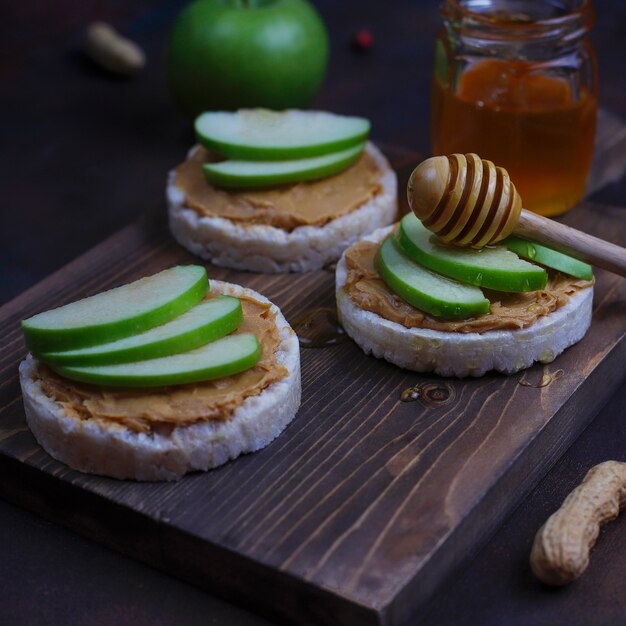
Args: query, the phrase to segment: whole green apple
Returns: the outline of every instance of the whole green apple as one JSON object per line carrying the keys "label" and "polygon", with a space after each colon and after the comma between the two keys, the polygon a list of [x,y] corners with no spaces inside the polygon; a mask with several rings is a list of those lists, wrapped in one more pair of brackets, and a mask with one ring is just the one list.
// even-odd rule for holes
{"label": "whole green apple", "polygon": [[193,117],[204,110],[229,110],[247,107],[263,107],[275,109],[303,107],[313,98],[324,76],[328,58],[328,36],[324,25],[314,8],[305,0],[197,0],[185,8],[177,19],[171,34],[167,61],[168,79],[173,96],[182,110]]}

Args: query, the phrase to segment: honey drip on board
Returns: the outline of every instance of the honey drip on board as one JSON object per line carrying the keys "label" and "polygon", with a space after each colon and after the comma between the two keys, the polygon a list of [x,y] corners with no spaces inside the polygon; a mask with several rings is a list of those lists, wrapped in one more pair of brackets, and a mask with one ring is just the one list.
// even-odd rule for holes
{"label": "honey drip on board", "polygon": [[518,384],[525,387],[536,388],[544,388],[548,386],[553,382],[562,376],[564,372],[561,368],[552,373],[544,373],[541,379],[537,382],[533,382],[527,381],[523,379],[518,381]]}
{"label": "honey drip on board", "polygon": [[348,337],[339,323],[335,309],[328,307],[318,307],[299,316],[292,322],[292,326],[296,333],[301,347],[306,348],[321,348],[334,346],[347,341]]}
{"label": "honey drip on board", "polygon": [[436,383],[426,383],[414,385],[403,390],[400,396],[400,402],[408,402],[419,401],[424,405],[428,407],[440,406],[448,404],[454,400],[456,394],[454,388],[448,384],[441,381]]}

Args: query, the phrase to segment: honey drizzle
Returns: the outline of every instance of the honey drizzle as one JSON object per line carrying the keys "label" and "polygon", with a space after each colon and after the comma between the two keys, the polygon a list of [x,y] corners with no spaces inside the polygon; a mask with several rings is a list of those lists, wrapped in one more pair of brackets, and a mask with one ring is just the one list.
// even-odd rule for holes
{"label": "honey drizzle", "polygon": [[447,383],[439,382],[434,383],[423,383],[414,385],[403,390],[400,396],[400,402],[408,402],[419,401],[428,408],[436,406],[442,406],[448,404],[454,400],[456,395],[454,388]]}
{"label": "honey drizzle", "polygon": [[559,369],[552,373],[544,373],[540,381],[535,383],[522,379],[518,381],[518,384],[525,387],[534,388],[544,388],[548,386],[563,375],[564,371],[565,370]]}
{"label": "honey drizzle", "polygon": [[299,343],[302,348],[320,348],[336,346],[348,340],[348,338],[338,320],[335,309],[328,307],[319,307],[306,312],[295,318],[291,324],[298,337]]}

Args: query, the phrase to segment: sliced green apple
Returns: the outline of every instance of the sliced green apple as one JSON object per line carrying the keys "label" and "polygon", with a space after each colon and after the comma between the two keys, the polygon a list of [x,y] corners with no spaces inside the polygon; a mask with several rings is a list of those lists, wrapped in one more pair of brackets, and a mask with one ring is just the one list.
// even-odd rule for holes
{"label": "sliced green apple", "polygon": [[101,344],[137,334],[164,323],[183,313],[199,302],[207,294],[208,282],[205,268],[201,266],[177,266],[131,283],[34,316],[21,322],[28,347],[34,352],[39,353],[74,349]]}
{"label": "sliced green apple", "polygon": [[593,278],[593,274],[592,267],[584,262],[552,249],[534,242],[522,239],[514,236],[511,236],[501,243],[512,251],[521,256],[561,272],[581,279],[590,280]]}
{"label": "sliced green apple", "polygon": [[395,245],[393,236],[386,239],[379,248],[376,260],[377,270],[389,288],[411,305],[425,312],[438,317],[454,318],[485,314],[489,311],[489,302],[478,287],[463,284],[435,273],[414,262],[402,254]]}
{"label": "sliced green apple", "polygon": [[411,259],[436,272],[463,282],[496,290],[514,292],[532,291],[545,288],[547,281],[547,274],[543,268],[523,260],[504,246],[499,246],[478,250],[457,247],[442,243],[430,231],[426,229],[415,215],[411,213],[402,218],[397,234],[397,241],[402,252]]}
{"label": "sliced green apple", "polygon": [[117,364],[163,357],[191,350],[224,336],[235,330],[242,321],[242,308],[239,299],[229,296],[218,296],[202,302],[181,315],[166,323],[139,334],[112,342],[82,349],[38,354],[38,358],[51,364],[79,366]]}
{"label": "sliced green apple", "polygon": [[61,375],[74,380],[101,385],[127,387],[148,387],[183,384],[215,379],[232,375],[248,369],[256,364],[260,358],[262,350],[257,338],[252,334],[238,334],[227,336],[188,352],[155,359],[122,364],[94,366],[68,366],[52,365],[51,367]]}
{"label": "sliced green apple", "polygon": [[364,142],[369,134],[370,122],[364,118],[338,115],[325,112],[292,110],[279,112],[266,109],[249,109],[236,112],[206,112],[195,119],[195,130],[198,141],[206,147],[226,157],[241,160],[287,160],[319,156],[342,150]]}
{"label": "sliced green apple", "polygon": [[219,187],[232,188],[246,188],[271,186],[307,180],[320,179],[337,173],[347,168],[356,162],[364,148],[364,144],[360,144],[354,147],[338,152],[323,156],[285,161],[245,161],[227,160],[222,162],[205,164],[202,169],[208,182]]}

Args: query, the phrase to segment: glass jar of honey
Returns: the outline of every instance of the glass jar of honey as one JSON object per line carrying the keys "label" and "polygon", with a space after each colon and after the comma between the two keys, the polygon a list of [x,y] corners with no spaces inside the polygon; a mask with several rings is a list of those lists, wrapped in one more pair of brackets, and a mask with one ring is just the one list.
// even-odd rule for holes
{"label": "glass jar of honey", "polygon": [[594,18],[591,0],[444,0],[441,9],[444,25],[437,38],[432,93],[432,146],[434,155],[473,152],[507,169],[521,196],[524,208],[546,215],[558,215],[568,210],[583,197],[593,153],[597,105],[597,75],[595,57],[587,36]]}

